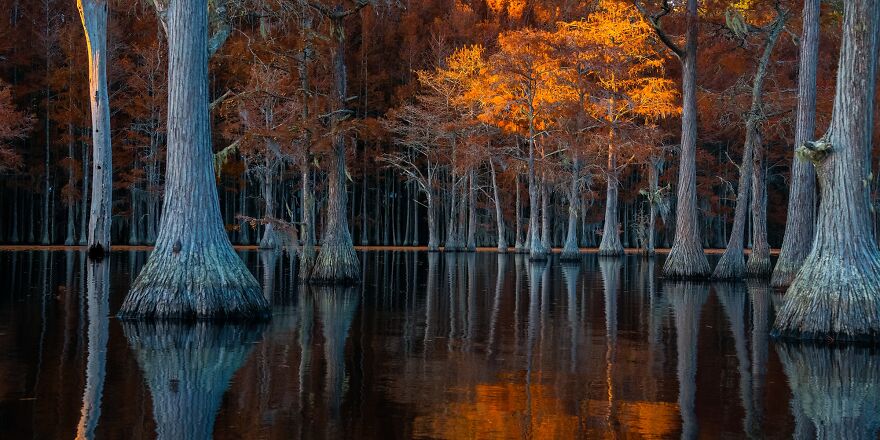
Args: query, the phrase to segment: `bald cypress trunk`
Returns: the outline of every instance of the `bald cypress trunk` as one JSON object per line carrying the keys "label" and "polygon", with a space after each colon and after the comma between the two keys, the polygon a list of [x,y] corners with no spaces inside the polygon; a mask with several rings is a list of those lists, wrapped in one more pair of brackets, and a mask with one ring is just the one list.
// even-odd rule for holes
{"label": "bald cypress trunk", "polygon": [[565,243],[560,256],[560,260],[576,261],[580,259],[580,254],[577,237],[577,228],[578,224],[577,219],[580,208],[580,194],[578,190],[578,184],[580,177],[580,161],[575,159],[573,163],[570,182],[567,196],[569,201],[567,230]]}
{"label": "bald cypress trunk", "polygon": [[476,240],[477,218],[476,208],[475,187],[475,171],[472,167],[468,174],[468,192],[467,196],[468,202],[468,228],[466,250],[469,251],[476,251]]}
{"label": "bald cypress trunk", "polygon": [[[791,181],[785,232],[783,243],[770,283],[775,287],[789,286],[812,247],[815,228],[815,207],[816,203],[815,170],[811,163],[800,158],[795,154],[792,160]],[[816,93],[816,81],[818,58],[819,34],[820,0],[805,0],[803,10],[803,29],[801,34],[798,79],[798,103],[796,121],[794,150],[813,138],[815,131]]]}
{"label": "bald cypress trunk", "polygon": [[618,226],[618,189],[619,183],[617,169],[617,153],[615,145],[610,145],[608,153],[606,175],[607,186],[606,187],[606,198],[605,215],[603,233],[599,248],[599,254],[606,256],[619,256],[624,254],[624,249],[620,240],[620,236]]}
{"label": "bald cypress trunk", "polygon": [[506,230],[499,192],[495,167],[492,159],[490,156],[489,161],[492,183],[493,195],[495,204],[497,237],[497,248],[499,252],[507,252],[508,244],[506,236]]}
{"label": "bald cypress trunk", "polygon": [[543,247],[549,251],[552,249],[550,225],[551,220],[550,217],[551,214],[550,209],[550,199],[549,190],[544,173],[543,171],[540,185],[541,195],[541,232],[540,236]]}
{"label": "bald cypress trunk", "polygon": [[173,0],[168,9],[169,50],[168,125],[168,143],[165,193],[160,228],[155,248],[128,294],[119,313],[122,319],[165,318],[267,318],[269,310],[258,283],[231,246],[221,217],[215,180],[208,107],[207,44],[207,3],[196,0]]}
{"label": "bald cypress trunk", "polygon": [[93,152],[91,198],[87,244],[90,250],[90,255],[99,258],[110,249],[112,188],[112,162],[109,99],[107,88],[107,24],[108,6],[106,0],[78,0],[78,7],[85,32],[89,55],[89,86],[92,127]]}
{"label": "bald cypress trunk", "polygon": [[523,238],[522,211],[521,189],[520,180],[520,175],[517,173],[515,180],[516,189],[515,214],[515,252],[520,253],[524,253],[526,250],[526,244]]}
{"label": "bald cypress trunk", "polygon": [[741,167],[733,226],[727,247],[712,275],[712,279],[732,279],[741,278],[747,269],[744,260],[744,233],[746,225],[749,202],[751,200],[753,227],[752,235],[753,253],[749,258],[749,273],[758,276],[769,272],[769,249],[766,232],[766,188],[764,164],[764,150],[760,126],[765,118],[763,111],[763,86],[769,66],[772,52],[788,16],[783,14],[777,17],[769,32],[763,52],[759,60],[752,86],[751,105],[746,120],[746,135]]}
{"label": "bald cypress trunk", "polygon": [[336,110],[331,118],[331,132],[335,133],[332,140],[331,163],[328,171],[326,223],[323,229],[321,244],[309,281],[318,284],[353,284],[359,282],[361,277],[359,260],[355,252],[348,224],[346,180],[346,156],[345,135],[340,130],[340,124],[345,117],[347,86],[347,75],[345,63],[345,40],[344,15],[333,12],[330,16],[331,22],[331,33],[336,40],[332,46],[334,97]]}
{"label": "bald cypress trunk", "polygon": [[682,66],[682,133],[677,196],[675,237],[672,248],[664,264],[664,276],[671,278],[702,278],[710,274],[708,262],[702,248],[697,212],[696,193],[696,150],[697,128],[696,84],[698,0],[687,0],[686,29],[686,43],[684,51],[680,55]]}
{"label": "bald cypress trunk", "polygon": [[820,141],[808,143],[799,152],[815,164],[821,192],[816,234],[812,250],[788,290],[777,316],[773,333],[779,336],[803,339],[880,339],[880,251],[875,243],[869,194],[871,178],[871,134],[877,51],[877,29],[880,22],[880,0],[852,0],[844,3],[843,35],[833,111],[829,130]]}
{"label": "bald cypress trunk", "polygon": [[528,245],[530,260],[546,260],[549,250],[543,244],[540,236],[539,215],[539,204],[540,196],[535,167],[535,137],[533,121],[530,120],[530,134],[528,144],[528,187],[530,203],[530,212],[528,230]]}

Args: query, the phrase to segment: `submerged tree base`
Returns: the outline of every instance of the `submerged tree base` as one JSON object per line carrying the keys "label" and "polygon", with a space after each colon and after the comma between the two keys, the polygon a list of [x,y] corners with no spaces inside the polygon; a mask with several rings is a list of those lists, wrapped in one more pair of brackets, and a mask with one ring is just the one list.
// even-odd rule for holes
{"label": "submerged tree base", "polygon": [[791,339],[837,341],[863,341],[880,342],[880,261],[874,256],[860,255],[847,261],[815,261],[819,258],[809,258],[785,295],[783,305],[778,311],[772,337]]}
{"label": "submerged tree base", "polygon": [[575,249],[564,248],[560,254],[559,261],[568,262],[576,262],[581,260],[581,255],[579,249],[575,248]]}
{"label": "submerged tree base", "polygon": [[157,247],[150,256],[145,266],[135,281],[119,312],[119,318],[124,320],[145,319],[268,319],[270,315],[269,306],[262,293],[258,282],[230,246],[212,246],[206,249],[193,248],[181,250],[178,241],[172,249]]}
{"label": "submerged tree base", "polygon": [[598,252],[598,256],[611,257],[617,257],[624,256],[625,252],[623,248],[610,248],[604,249],[600,248]]}
{"label": "submerged tree base", "polygon": [[308,281],[310,284],[327,285],[355,285],[359,283],[361,278],[360,267],[360,263],[357,254],[352,245],[348,244],[330,243],[323,243],[317,256],[315,263]]}
{"label": "submerged tree base", "polygon": [[664,264],[663,272],[665,278],[676,279],[704,279],[711,274],[707,259],[701,247],[693,247],[676,243],[673,246]]}
{"label": "submerged tree base", "polygon": [[757,256],[756,254],[752,253],[749,257],[746,267],[746,273],[749,278],[769,278],[772,272],[773,267],[769,255],[763,256]]}
{"label": "submerged tree base", "polygon": [[745,263],[742,251],[726,251],[722,255],[717,264],[710,278],[713,280],[739,280],[743,278],[745,273]]}

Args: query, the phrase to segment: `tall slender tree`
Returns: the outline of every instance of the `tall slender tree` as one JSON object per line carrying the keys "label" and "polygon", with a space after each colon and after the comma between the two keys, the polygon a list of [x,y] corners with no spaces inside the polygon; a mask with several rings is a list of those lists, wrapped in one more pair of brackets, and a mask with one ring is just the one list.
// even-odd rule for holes
{"label": "tall slender tree", "polygon": [[777,316],[773,332],[779,336],[803,339],[880,340],[880,253],[874,236],[869,189],[873,175],[871,169],[873,102],[876,76],[878,28],[880,24],[880,0],[849,0],[843,3],[843,35],[838,68],[835,98],[829,130],[821,139],[806,143],[798,149],[798,154],[812,162],[816,168],[821,192],[816,234],[813,247],[789,288]]}
{"label": "tall slender tree", "polygon": [[680,47],[661,26],[661,19],[673,11],[669,0],[662,0],[659,12],[650,13],[642,0],[632,0],[635,5],[650,24],[666,47],[678,58],[682,65],[682,127],[677,194],[675,239],[671,250],[664,264],[664,275],[671,278],[700,278],[708,276],[710,272],[708,261],[703,251],[697,213],[696,172],[697,108],[696,101],[696,76],[698,20],[698,0],[687,0],[685,8],[686,23],[684,48]]}
{"label": "tall slender tree", "polygon": [[208,40],[207,3],[197,0],[174,0],[167,8],[169,59],[168,146],[165,195],[160,229],[155,248],[127,296],[119,313],[121,318],[267,318],[269,306],[261,293],[259,284],[232,248],[221,217],[215,180],[209,118],[208,77]]}
{"label": "tall slender tree", "polygon": [[309,281],[316,284],[353,284],[360,281],[360,262],[354,249],[353,242],[349,228],[347,211],[348,207],[346,181],[348,174],[346,166],[346,135],[343,124],[348,115],[347,106],[348,98],[347,93],[346,44],[346,19],[371,3],[367,0],[355,0],[353,4],[348,6],[340,2],[329,6],[319,3],[310,3],[313,7],[329,20],[330,24],[333,89],[332,96],[334,108],[330,115],[330,128],[332,139],[331,163],[328,172],[326,222],[324,226],[321,243]]}
{"label": "tall slender tree", "polygon": [[[764,164],[761,125],[765,118],[763,99],[765,81],[770,65],[772,52],[788,18],[788,12],[779,9],[775,19],[762,31],[766,33],[766,39],[761,56],[758,61],[752,84],[750,109],[746,115],[746,132],[733,225],[728,244],[712,275],[712,279],[733,279],[742,277],[746,270],[744,255],[744,236],[750,199],[755,225],[763,225],[763,228],[753,227],[753,233],[758,239],[752,241],[757,245],[749,257],[751,271],[758,275],[765,272],[765,267],[769,267],[769,249],[766,238],[766,211],[765,184],[762,178]],[[731,27],[741,29],[747,26],[738,12],[732,11],[728,13],[731,18]],[[737,36],[746,37],[745,33]],[[756,167],[763,168],[756,171]]]}
{"label": "tall slender tree", "polygon": [[[811,249],[815,230],[816,180],[814,167],[808,161],[801,159],[796,153],[792,159],[791,184],[784,237],[778,260],[771,278],[771,285],[775,287],[789,286]],[[798,76],[798,98],[794,146],[795,150],[813,137],[815,133],[817,68],[818,62],[820,0],[804,0]]]}
{"label": "tall slender tree", "polygon": [[110,122],[109,96],[107,86],[107,35],[108,7],[107,0],[78,0],[77,4],[85,33],[89,56],[89,91],[92,120],[92,170],[88,238],[89,256],[100,259],[110,248],[110,240],[112,211],[112,156]]}

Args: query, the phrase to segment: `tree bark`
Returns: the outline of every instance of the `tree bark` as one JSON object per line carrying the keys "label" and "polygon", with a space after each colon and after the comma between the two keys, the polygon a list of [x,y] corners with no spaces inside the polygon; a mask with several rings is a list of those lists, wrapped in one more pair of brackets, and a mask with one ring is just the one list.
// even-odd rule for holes
{"label": "tree bark", "polygon": [[78,7],[85,32],[89,55],[89,84],[92,127],[92,137],[93,147],[91,199],[87,245],[91,256],[101,258],[110,248],[112,189],[112,158],[109,101],[107,86],[107,24],[108,6],[106,0],[78,0]]}
{"label": "tree bark", "polygon": [[871,225],[872,215],[869,195],[871,176],[871,134],[877,53],[877,28],[880,21],[880,0],[852,0],[844,3],[843,33],[834,104],[829,130],[820,141],[808,144],[801,150],[816,166],[821,192],[816,234],[812,250],[788,290],[777,316],[773,332],[777,336],[801,339],[880,340],[880,255]]}
{"label": "tree bark", "polygon": [[335,133],[332,141],[331,164],[328,174],[328,202],[326,219],[320,248],[309,281],[316,284],[354,284],[360,281],[360,263],[354,248],[348,225],[346,179],[346,157],[345,134],[339,131],[344,117],[347,89],[347,75],[345,63],[345,39],[344,16],[333,15],[331,21],[331,33],[336,40],[332,46],[334,97],[337,108],[331,119],[331,132]]}
{"label": "tree bark", "polygon": [[507,252],[508,246],[506,235],[506,230],[498,187],[496,172],[493,159],[490,156],[489,161],[492,182],[493,194],[495,204],[497,237],[497,246],[498,252]]}
{"label": "tree bark", "polygon": [[475,171],[472,167],[468,174],[468,225],[467,248],[468,251],[472,252],[476,250],[476,241],[477,219],[476,205],[475,186],[476,182]]}
{"label": "tree bark", "polygon": [[669,278],[703,278],[710,274],[708,262],[702,248],[697,212],[696,175],[697,108],[696,101],[696,85],[698,0],[687,0],[686,27],[686,43],[684,52],[680,58],[682,65],[682,132],[676,212],[676,228],[673,246],[664,264],[664,275]]}
{"label": "tree bark", "polygon": [[604,225],[602,238],[599,247],[599,255],[608,256],[620,256],[624,254],[624,249],[620,240],[618,207],[618,189],[619,183],[617,169],[617,155],[616,146],[610,145],[608,153],[608,159],[606,174],[607,187],[606,190],[606,201]]}
{"label": "tree bark", "polygon": [[529,259],[534,261],[539,260],[546,260],[549,251],[541,240],[538,213],[539,215],[539,191],[535,167],[535,140],[534,123],[530,118],[529,129],[530,130],[528,144],[529,151],[528,156],[528,187],[530,203],[530,211],[528,235]]}
{"label": "tree bark", "polygon": [[569,203],[568,212],[568,219],[566,240],[560,256],[560,260],[566,261],[576,261],[580,260],[580,252],[577,238],[578,214],[580,210],[580,195],[579,190],[580,168],[580,161],[575,159],[572,165],[571,178],[567,195]]}
{"label": "tree bark", "polygon": [[551,218],[549,189],[544,172],[542,171],[540,186],[541,194],[541,231],[540,236],[543,247],[549,251],[552,249],[550,224]]}
{"label": "tree bark", "polygon": [[[815,169],[812,165],[795,154],[792,159],[791,182],[785,232],[782,247],[771,280],[771,285],[775,287],[789,286],[812,248],[815,227],[816,185]],[[820,0],[804,0],[803,13],[803,28],[800,41],[800,50],[798,78],[798,103],[796,120],[794,150],[815,136],[816,92],[819,34]]]}
{"label": "tree bark", "polygon": [[757,243],[757,248],[753,246],[753,255],[749,257],[749,273],[759,276],[769,271],[769,246],[766,235],[766,188],[764,164],[764,156],[760,126],[765,117],[763,113],[763,86],[773,49],[783,28],[787,16],[779,15],[771,28],[761,57],[758,64],[753,82],[750,110],[746,122],[746,136],[738,186],[738,192],[733,225],[728,244],[712,275],[712,279],[741,279],[747,269],[744,259],[744,235],[747,219],[748,207],[751,199],[752,215],[752,243]]}
{"label": "tree bark", "polygon": [[216,318],[264,319],[269,317],[268,305],[261,293],[259,284],[231,246],[221,218],[214,173],[208,103],[207,3],[196,0],[174,0],[168,7],[169,48],[168,139],[166,185],[160,230],[155,248],[128,294],[119,313],[122,319],[181,318],[211,319]]}
{"label": "tree bark", "polygon": [[515,253],[524,253],[526,250],[526,246],[523,240],[522,217],[522,208],[521,193],[520,176],[518,172],[515,178],[516,193],[515,210]]}
{"label": "tree bark", "polygon": [[[275,176],[273,159],[265,161],[265,169],[260,177],[261,190],[264,207],[265,218],[277,218],[275,210],[276,205],[275,200]],[[278,249],[280,245],[275,228],[271,222],[265,225],[262,238],[259,243],[259,249]]]}

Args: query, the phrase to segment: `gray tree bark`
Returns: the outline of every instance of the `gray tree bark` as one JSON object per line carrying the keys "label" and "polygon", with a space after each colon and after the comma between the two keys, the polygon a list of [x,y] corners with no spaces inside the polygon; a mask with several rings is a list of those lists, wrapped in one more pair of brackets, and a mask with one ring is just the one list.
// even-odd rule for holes
{"label": "gray tree bark", "polygon": [[[795,154],[792,159],[791,182],[785,232],[782,247],[771,280],[771,285],[775,287],[789,286],[812,248],[815,227],[816,207],[816,183],[815,170],[812,164],[800,158]],[[819,35],[820,0],[804,0],[803,13],[803,28],[800,41],[800,50],[798,78],[798,102],[796,120],[794,150],[815,136],[816,91]]]}
{"label": "gray tree bark", "polygon": [[507,252],[508,246],[506,235],[506,230],[498,187],[495,167],[493,159],[490,156],[489,161],[491,175],[496,217],[497,241],[497,246],[498,252]]}
{"label": "gray tree bark", "polygon": [[340,131],[340,124],[344,118],[345,105],[347,98],[347,75],[345,63],[345,31],[344,22],[346,14],[337,8],[328,14],[331,21],[331,34],[336,38],[332,45],[334,100],[337,107],[331,119],[331,132],[335,133],[332,143],[331,164],[328,174],[328,202],[321,244],[309,281],[316,284],[353,284],[360,281],[360,263],[354,248],[348,224],[346,180],[346,157],[345,134]]}
{"label": "gray tree bark", "polygon": [[78,7],[85,32],[89,55],[89,83],[93,144],[92,161],[91,202],[89,216],[89,226],[87,243],[90,256],[100,258],[110,249],[112,189],[112,157],[109,100],[107,85],[107,24],[108,6],[106,0],[78,0]]}
{"label": "gray tree bark", "polygon": [[261,293],[259,284],[231,246],[220,213],[214,170],[208,104],[207,3],[196,0],[175,0],[168,6],[169,58],[168,148],[165,193],[160,228],[155,248],[128,294],[119,313],[122,319],[179,318],[224,318],[263,319],[269,316],[268,304]]}
{"label": "gray tree bark", "polygon": [[571,177],[567,196],[569,201],[568,212],[568,220],[565,244],[564,245],[560,255],[560,260],[565,261],[578,261],[581,257],[577,238],[578,214],[580,210],[580,203],[581,195],[579,190],[580,170],[581,165],[579,159],[574,159],[572,166]]}
{"label": "gray tree bark", "polygon": [[808,143],[799,152],[815,164],[821,192],[816,234],[812,250],[785,295],[784,302],[777,314],[773,333],[778,336],[801,339],[880,340],[880,252],[874,238],[870,197],[873,106],[877,55],[877,29],[880,24],[880,0],[851,0],[844,3],[843,33],[834,104],[829,130],[820,141]]}
{"label": "gray tree bark", "polygon": [[676,212],[676,230],[672,248],[664,264],[664,275],[669,278],[703,278],[710,274],[708,262],[702,248],[697,212],[696,193],[696,150],[697,128],[696,84],[698,0],[687,0],[686,19],[686,43],[683,51],[676,51],[682,64],[682,132]]}
{"label": "gray tree bark", "polygon": [[769,247],[766,234],[766,189],[763,146],[760,125],[765,118],[763,111],[763,86],[769,66],[772,51],[782,30],[787,16],[779,15],[770,30],[762,55],[759,60],[753,81],[750,110],[746,122],[746,136],[743,153],[733,225],[727,247],[712,275],[712,279],[740,279],[747,270],[744,258],[744,233],[747,219],[748,207],[751,199],[753,226],[752,234],[753,254],[749,258],[749,272],[756,276],[761,276],[769,270]]}
{"label": "gray tree bark", "polygon": [[516,191],[515,212],[515,252],[520,253],[526,252],[526,245],[523,239],[522,210],[520,176],[518,172],[515,179]]}
{"label": "gray tree bark", "polygon": [[472,252],[476,250],[476,236],[477,222],[476,201],[475,188],[476,182],[475,171],[472,167],[468,174],[468,192],[467,196],[468,200],[468,223],[467,244],[466,246],[467,250]]}
{"label": "gray tree bark", "polygon": [[624,254],[624,249],[620,239],[618,205],[618,190],[619,184],[617,168],[617,153],[615,145],[610,145],[607,160],[606,179],[607,183],[606,190],[606,200],[604,224],[602,238],[599,247],[599,255],[606,256],[620,256]]}

